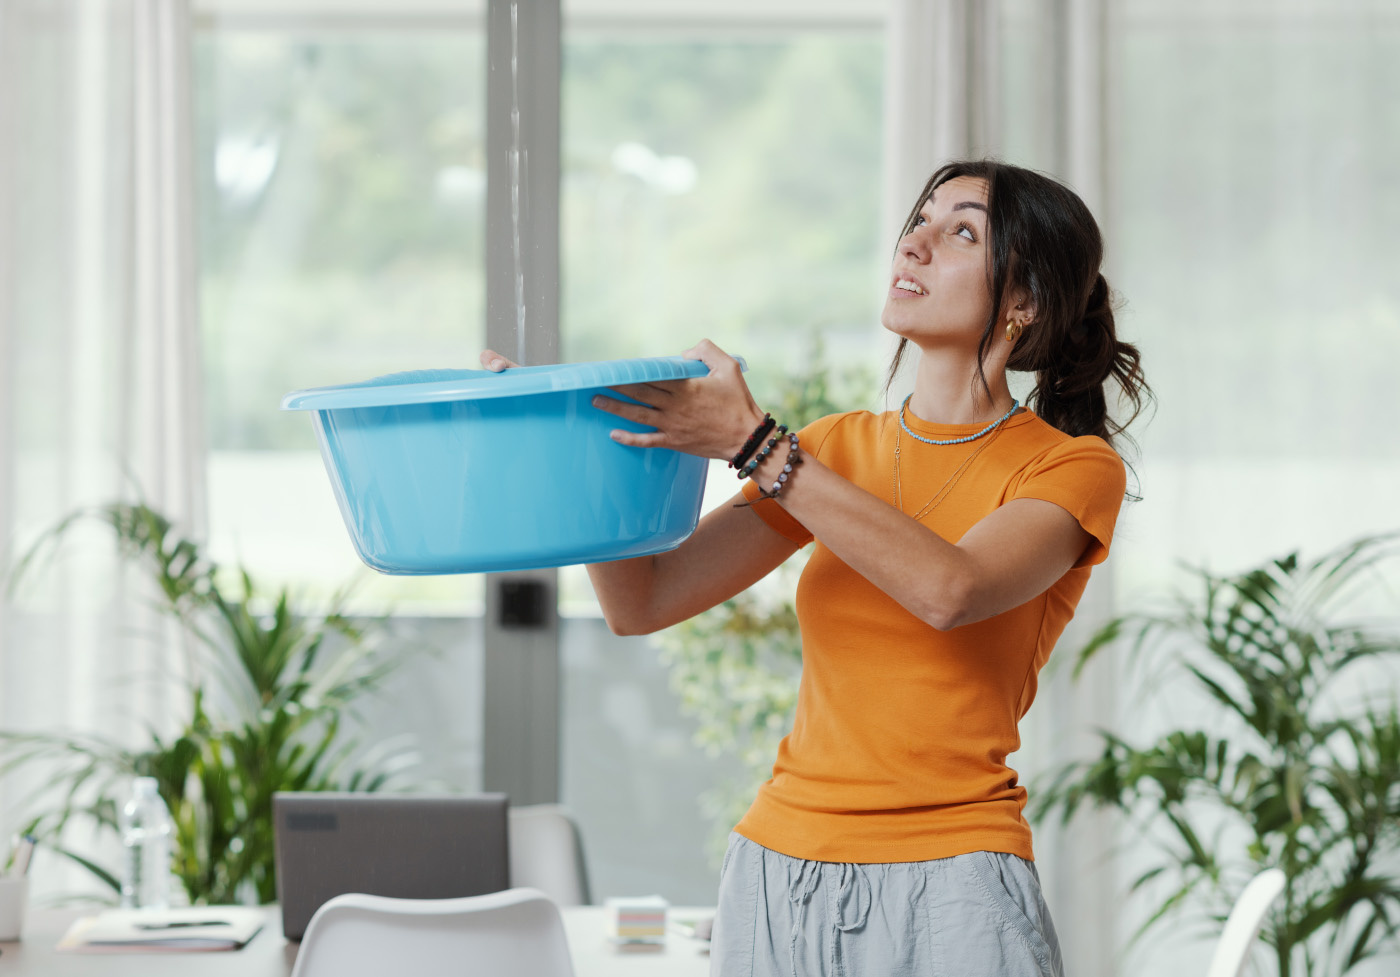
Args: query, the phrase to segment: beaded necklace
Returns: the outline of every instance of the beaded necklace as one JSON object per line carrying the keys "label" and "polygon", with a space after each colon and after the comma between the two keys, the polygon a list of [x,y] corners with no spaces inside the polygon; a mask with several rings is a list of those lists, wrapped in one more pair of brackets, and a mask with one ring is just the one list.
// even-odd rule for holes
{"label": "beaded necklace", "polygon": [[930,445],[951,445],[969,442],[977,439],[991,432],[1013,415],[1019,407],[1019,401],[1014,399],[1011,407],[1003,416],[975,434],[960,438],[939,440],[922,437],[911,430],[907,424],[904,414],[912,394],[910,394],[902,404],[899,413],[900,424],[904,431],[917,440]]}
{"label": "beaded necklace", "polygon": [[[992,435],[975,448],[954,471],[939,489],[911,518],[918,520],[941,504],[976,457],[992,443],[1000,433],[1000,427],[1020,405],[1015,400],[1011,409],[999,419],[976,434],[963,438],[943,440],[934,440],[921,437],[908,428],[904,418],[904,408],[908,402],[907,398],[900,410],[901,429],[915,439],[928,444],[943,445],[965,443],[992,433]],[[900,472],[901,448],[901,431],[896,429],[894,472],[892,491],[892,500],[896,508],[903,512]]]}

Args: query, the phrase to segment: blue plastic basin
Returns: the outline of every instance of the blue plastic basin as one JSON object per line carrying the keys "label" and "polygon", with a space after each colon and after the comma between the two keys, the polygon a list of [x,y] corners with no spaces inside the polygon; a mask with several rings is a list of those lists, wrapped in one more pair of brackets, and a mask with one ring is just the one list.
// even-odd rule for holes
{"label": "blue plastic basin", "polygon": [[402,575],[443,574],[540,568],[641,556],[674,548],[693,532],[699,518],[708,460],[665,449],[620,446],[608,436],[612,429],[650,430],[592,407],[589,400],[602,389],[622,384],[703,376],[709,371],[701,361],[669,357],[517,368],[498,373],[470,369],[402,372],[361,383],[296,391],[283,397],[282,409],[310,411],[336,498],[357,552],[367,565],[384,573]]}

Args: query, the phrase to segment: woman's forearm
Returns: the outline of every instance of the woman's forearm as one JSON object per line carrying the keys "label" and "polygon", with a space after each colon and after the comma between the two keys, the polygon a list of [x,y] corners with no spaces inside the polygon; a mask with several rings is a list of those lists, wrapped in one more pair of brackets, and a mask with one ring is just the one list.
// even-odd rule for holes
{"label": "woman's forearm", "polygon": [[[806,456],[779,493],[779,503],[839,558],[921,620],[940,630],[957,626],[963,613],[970,573],[966,555],[931,530],[837,474],[810,456]],[[783,467],[785,452],[774,452],[755,473],[754,481],[767,490]]]}
{"label": "woman's forearm", "polygon": [[608,627],[618,635],[646,633],[653,629],[648,624],[653,609],[651,596],[653,591],[655,555],[586,565],[588,574]]}
{"label": "woman's forearm", "polygon": [[695,532],[677,548],[651,556],[589,565],[588,571],[609,627],[617,634],[646,634],[668,627],[722,603],[752,585],[793,554],[797,545],[772,530],[749,508],[735,508],[731,501],[715,508],[701,519]]}
{"label": "woman's forearm", "polygon": [[[1015,499],[997,508],[971,528],[955,544],[811,458],[805,458],[779,494],[778,502],[839,558],[914,615],[934,628],[945,630],[985,619],[1020,605],[1047,590],[1073,566],[1091,539],[1073,516],[1054,503],[1033,499]],[[770,488],[785,459],[768,458],[758,472],[758,484]]]}

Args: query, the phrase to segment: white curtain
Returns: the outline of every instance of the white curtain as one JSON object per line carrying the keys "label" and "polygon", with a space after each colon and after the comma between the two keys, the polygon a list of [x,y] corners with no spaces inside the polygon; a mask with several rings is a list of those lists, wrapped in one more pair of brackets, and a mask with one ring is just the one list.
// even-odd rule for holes
{"label": "white curtain", "polygon": [[[1110,9],[1105,153],[1114,281],[1127,298],[1124,319],[1143,346],[1146,367],[1160,399],[1157,416],[1141,431],[1143,500],[1125,520],[1115,577],[1120,603],[1133,608],[1180,580],[1179,561],[1232,573],[1299,550],[1307,560],[1358,536],[1400,529],[1395,505],[1400,449],[1389,412],[1400,354],[1400,278],[1397,274],[1400,188],[1400,5],[1366,0],[1295,0],[1286,4],[1122,0]],[[1169,728],[1225,729],[1217,708],[1176,696],[1152,711],[1121,703],[1119,726],[1141,743]],[[1204,969],[1210,943],[1170,937],[1169,930],[1128,955],[1119,971],[1163,975]],[[1344,677],[1333,689],[1339,703],[1371,697],[1380,705],[1400,695],[1394,672],[1376,668]],[[1356,977],[1397,973],[1400,959],[1394,950],[1353,970]],[[1376,610],[1394,620],[1394,588]]]}
{"label": "white curtain", "polygon": [[[1017,163],[1043,166],[1009,153],[1003,115],[1004,75],[1019,67],[1006,64],[1002,5],[978,0],[892,0],[887,31],[885,135],[886,195],[884,222],[887,240],[893,241],[921,186],[939,164],[953,158],[993,156]],[[1076,0],[1042,6],[1047,14],[1036,53],[1042,77],[1056,80],[1040,110],[1039,124],[1057,151],[1047,169],[1075,188],[1103,223],[1103,9],[1101,0]],[[1089,814],[1067,829],[1049,827],[1036,831],[1037,862],[1066,957],[1075,972],[1100,975],[1114,973],[1119,903],[1112,854],[1117,828],[1109,817]],[[1022,749],[1009,760],[1024,784],[1093,746],[1088,732],[1116,714],[1116,666],[1109,657],[1097,661],[1078,682],[1070,682],[1064,660],[1081,639],[1113,612],[1112,566],[1098,568],[1041,686],[1036,704],[1021,725]]]}
{"label": "white curtain", "polygon": [[970,0],[890,0],[887,16],[884,130],[885,190],[882,240],[894,241],[918,191],[939,164],[949,159],[994,153],[999,140],[999,58],[996,5]]}
{"label": "white curtain", "polygon": [[[204,524],[204,447],[195,283],[191,37],[185,0],[3,0],[0,4],[0,370],[0,527],[6,576],[40,532],[77,507],[142,498],[198,538]],[[52,560],[33,569],[0,606],[0,729],[93,730],[137,745],[149,726],[168,731],[185,702],[179,680],[188,673],[184,651],[168,623],[152,612],[147,583],[118,565],[111,535],[94,526],[77,533]],[[20,816],[27,785],[13,778],[0,784],[0,809],[8,820]]]}
{"label": "white curtain", "polygon": [[[1158,399],[1156,413],[1134,429],[1143,449],[1136,467],[1143,501],[1125,506],[1111,559],[1096,575],[1057,656],[1064,667],[1086,629],[1110,614],[1140,609],[1187,582],[1183,563],[1232,573],[1296,550],[1315,556],[1354,537],[1400,528],[1394,508],[1400,451],[1388,410],[1400,348],[1400,285],[1394,229],[1400,222],[1400,101],[1400,5],[1366,0],[1295,0],[1289,3],[1199,0],[997,0],[896,0],[891,19],[887,125],[892,221],[902,217],[920,177],[947,156],[988,153],[1050,173],[1072,185],[1090,205],[1106,235],[1106,276],[1120,294],[1119,333],[1139,346]],[[1178,920],[1130,950],[1127,941],[1152,906],[1124,898],[1128,882],[1145,864],[1135,836],[1102,819],[1081,821],[1071,832],[1038,831],[1037,854],[1070,969],[1086,975],[1204,973],[1214,942]],[[1048,682],[1022,728],[1023,749],[1012,761],[1024,777],[1092,753],[1094,727],[1103,725],[1141,744],[1168,728],[1208,728],[1220,719],[1210,705],[1181,697],[1146,710],[1109,658],[1075,686],[1061,672]],[[1385,698],[1398,694],[1394,677],[1375,672],[1353,690]],[[1394,973],[1394,955],[1358,967],[1357,974]]]}

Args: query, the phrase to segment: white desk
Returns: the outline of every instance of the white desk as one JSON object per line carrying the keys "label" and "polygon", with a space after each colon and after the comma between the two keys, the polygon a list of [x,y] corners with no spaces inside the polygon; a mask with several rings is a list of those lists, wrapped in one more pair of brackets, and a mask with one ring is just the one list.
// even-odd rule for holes
{"label": "white desk", "polygon": [[[72,921],[85,912],[77,910],[31,910],[20,942],[0,942],[0,974],[4,977],[174,977],[290,977],[298,945],[283,939],[279,912],[270,906],[266,926],[242,950],[227,952],[134,954],[78,954],[57,952],[54,947]],[[705,977],[709,972],[709,960],[704,943],[673,932],[668,934],[665,949],[659,952],[620,954],[605,939],[606,915],[602,906],[563,908],[562,913],[577,977]],[[704,909],[672,907],[672,918],[694,919],[709,913]]]}
{"label": "white desk", "polygon": [[[575,977],[661,977],[709,977],[708,943],[670,931],[664,950],[641,953],[619,953],[606,942],[607,914],[602,906],[564,908],[562,912],[575,970]],[[672,907],[668,914],[671,919],[693,920],[705,916],[713,916],[714,908]]]}

